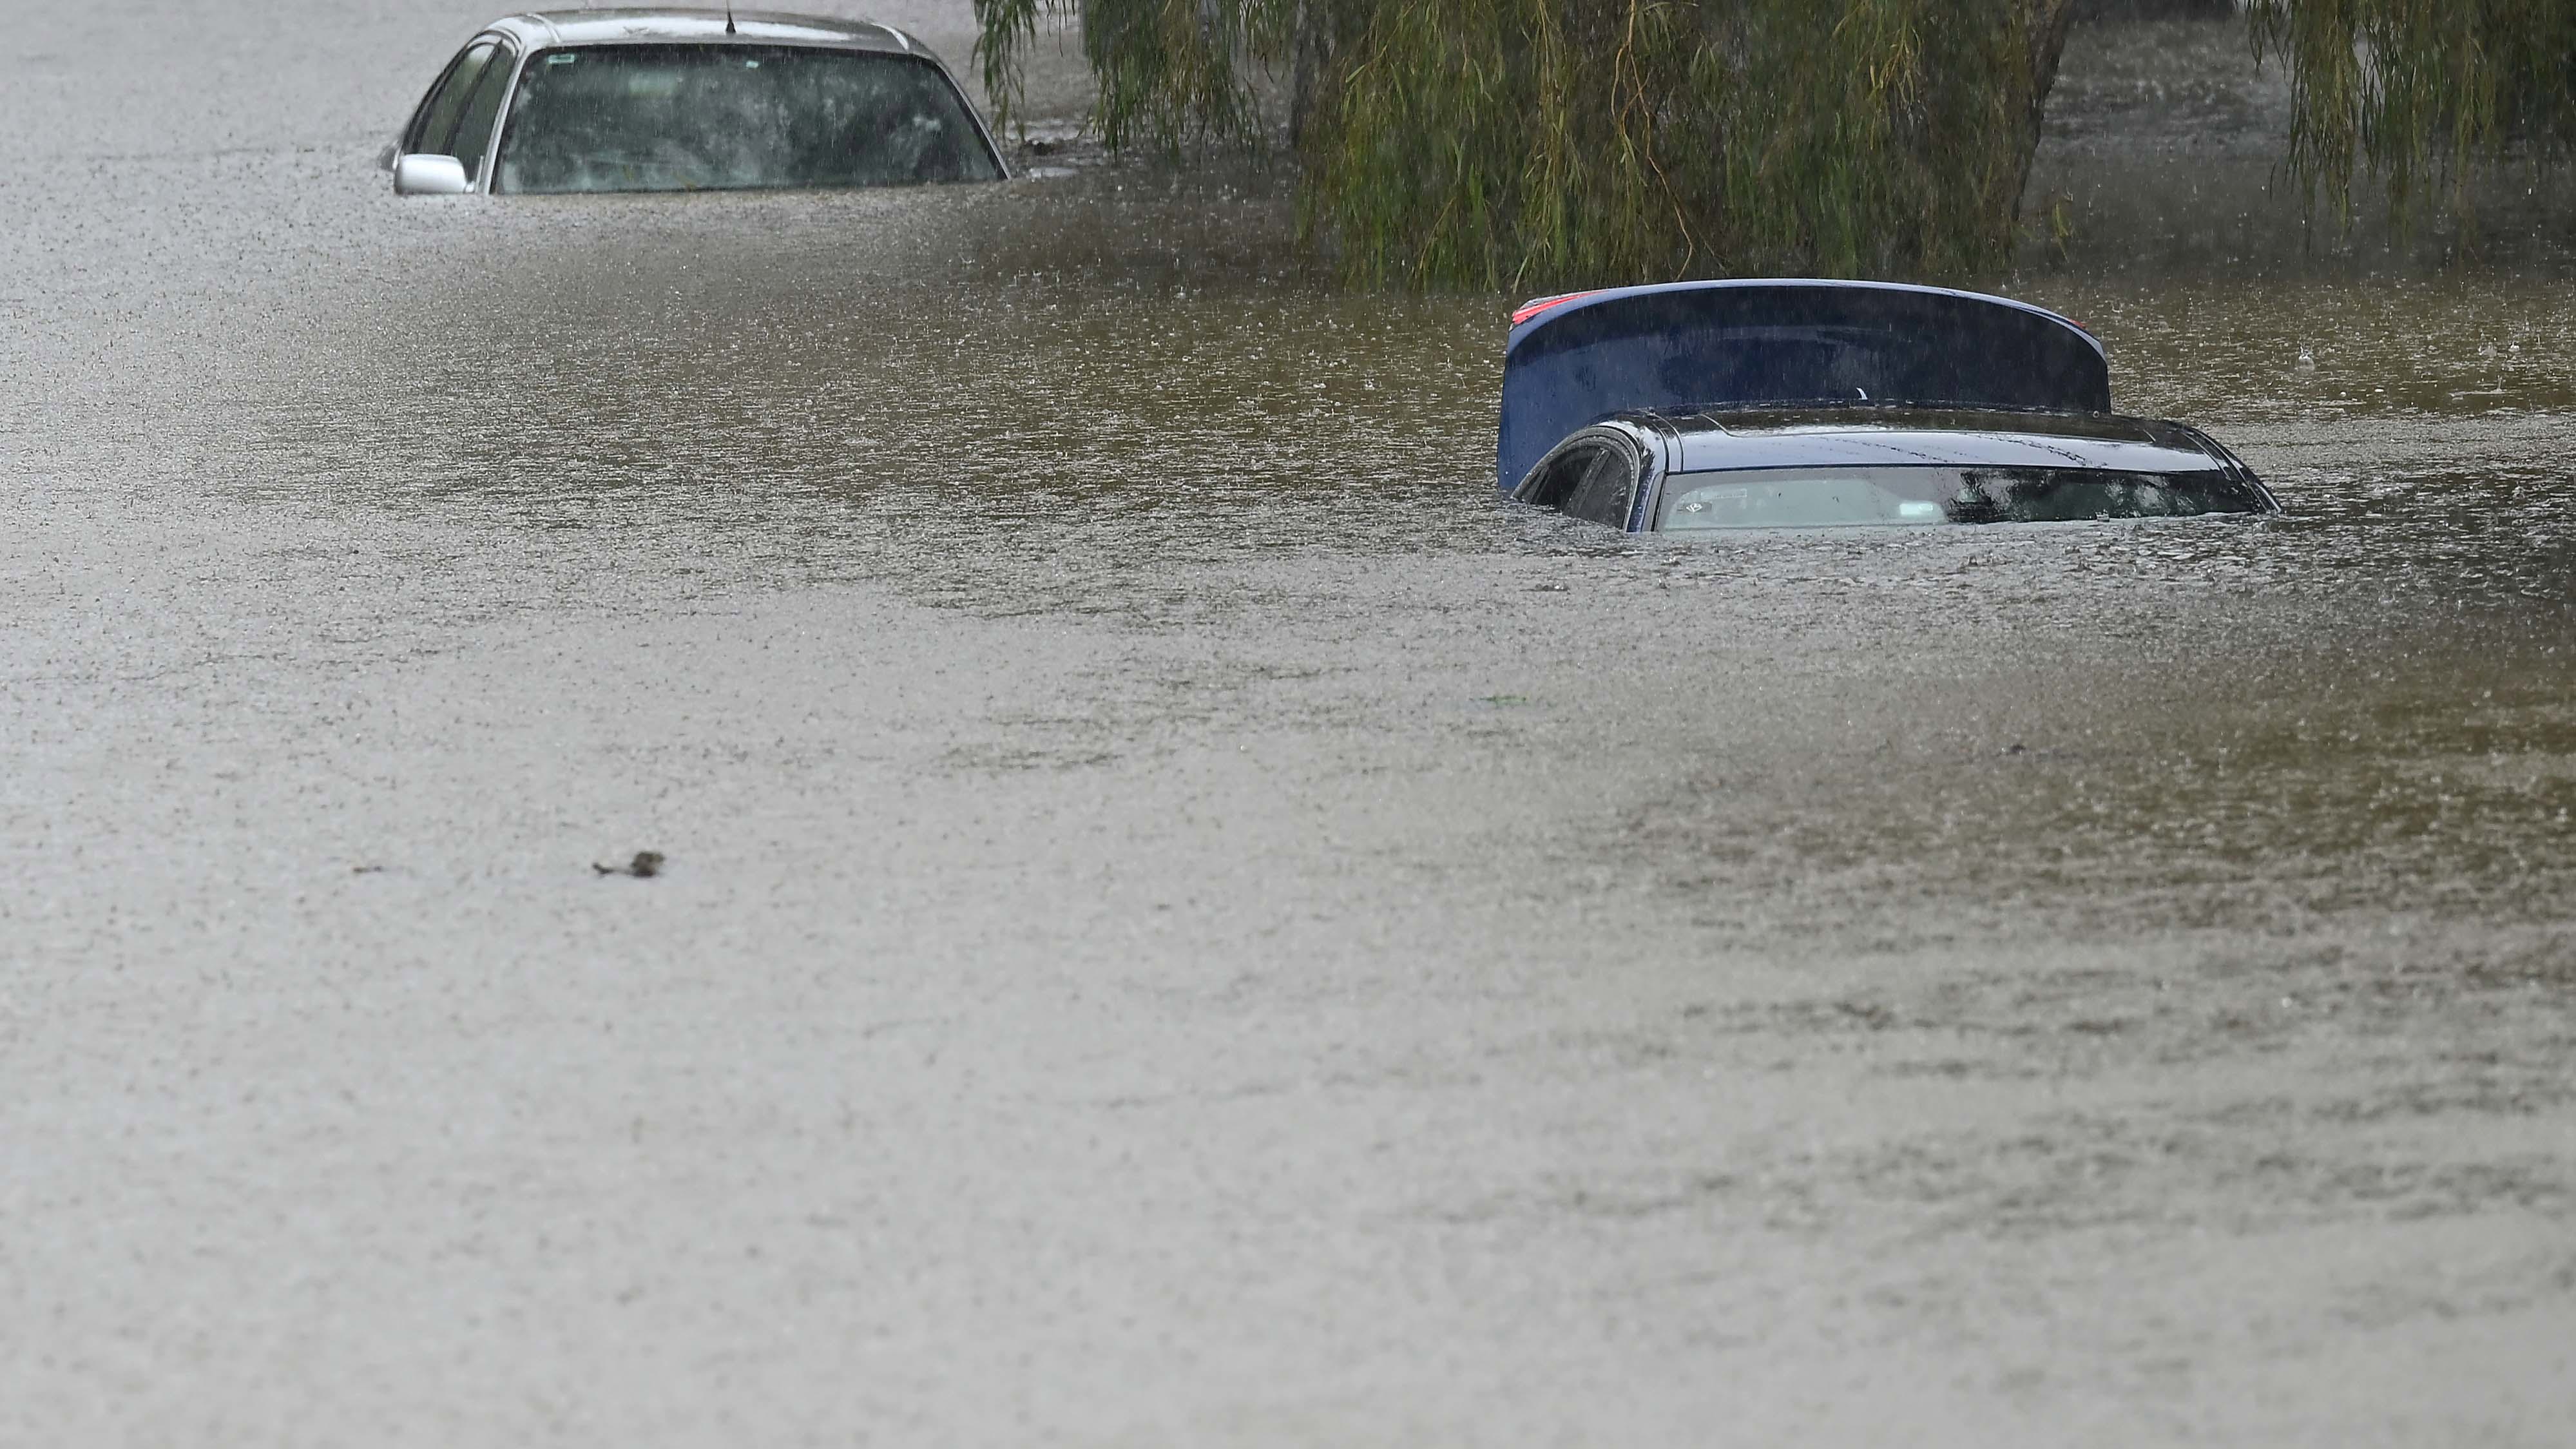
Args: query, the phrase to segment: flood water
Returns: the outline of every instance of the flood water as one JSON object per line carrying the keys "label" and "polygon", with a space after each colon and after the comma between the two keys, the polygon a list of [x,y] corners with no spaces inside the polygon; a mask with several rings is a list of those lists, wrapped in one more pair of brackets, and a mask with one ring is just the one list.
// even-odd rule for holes
{"label": "flood water", "polygon": [[[2556,1443],[2576,1406],[2576,379],[2567,270],[2543,248],[2454,269],[2278,250],[2272,203],[2239,187],[2215,231],[2094,184],[2100,230],[2006,284],[2103,335],[2122,407],[2209,426],[2274,486],[2282,518],[1634,543],[1496,504],[1490,466],[1505,296],[1349,297],[1295,253],[1275,177],[1130,168],[923,194],[398,201],[369,158],[480,10],[295,4],[100,7],[31,17],[0,71],[0,430],[10,628],[1,638],[0,1437],[13,1442]],[[2154,39],[2078,42],[2091,106],[2153,70]],[[2042,177],[2117,168],[2076,115]],[[962,11],[894,12],[963,64]],[[642,848],[669,858],[653,880],[596,873]]]}

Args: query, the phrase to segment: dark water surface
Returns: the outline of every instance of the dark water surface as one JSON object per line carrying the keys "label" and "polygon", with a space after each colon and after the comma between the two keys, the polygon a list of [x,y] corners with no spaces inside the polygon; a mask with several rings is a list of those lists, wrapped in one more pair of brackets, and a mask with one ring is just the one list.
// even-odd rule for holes
{"label": "dark water surface", "polygon": [[[2275,485],[2282,519],[1631,543],[1495,504],[1488,483],[1505,297],[1353,298],[1320,286],[1290,247],[1275,181],[1121,171],[909,195],[397,201],[366,159],[473,11],[310,7],[310,55],[240,39],[221,7],[46,16],[0,71],[0,475],[9,480],[0,1006],[0,1437],[41,1441],[1887,1442],[2555,1443],[2576,1403],[2576,522],[2576,302],[2552,267],[2368,275],[2344,265],[2035,267],[2012,286],[2106,337],[2122,406],[2209,425]],[[672,862],[651,882],[590,869],[644,846]]]}

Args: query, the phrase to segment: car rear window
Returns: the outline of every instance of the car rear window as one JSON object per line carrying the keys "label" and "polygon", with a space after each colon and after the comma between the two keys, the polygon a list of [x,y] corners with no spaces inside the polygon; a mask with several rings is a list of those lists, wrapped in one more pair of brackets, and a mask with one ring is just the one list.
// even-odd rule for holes
{"label": "car rear window", "polygon": [[1901,467],[1830,469],[1767,469],[1675,474],[1664,482],[1656,525],[1659,531],[1686,532],[1757,528],[2055,522],[2266,512],[2272,507],[2258,487],[2224,470],[2152,473],[2100,469]]}
{"label": "car rear window", "polygon": [[943,71],[919,57],[805,47],[677,44],[576,47],[539,52],[527,63],[503,132],[495,189],[531,192],[569,192],[873,186],[996,179],[1001,174],[976,123]]}

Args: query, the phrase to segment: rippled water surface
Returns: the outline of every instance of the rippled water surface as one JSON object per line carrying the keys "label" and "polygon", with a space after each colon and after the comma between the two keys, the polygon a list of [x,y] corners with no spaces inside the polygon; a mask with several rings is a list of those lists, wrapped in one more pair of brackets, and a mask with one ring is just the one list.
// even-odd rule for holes
{"label": "rippled water surface", "polygon": [[[9,482],[6,1003],[0,1418],[26,1437],[380,1437],[497,1442],[838,1437],[895,1424],[919,1439],[1644,1441],[1881,1442],[1892,1413],[1944,1442],[2549,1442],[2565,1420],[2576,1192],[2576,610],[2576,300],[2552,270],[2035,266],[2006,289],[2081,317],[2109,343],[2122,407],[2209,426],[2267,477],[2288,511],[2264,520],[1626,541],[1495,502],[1489,479],[1505,296],[1357,297],[1326,288],[1294,249],[1275,177],[1131,168],[907,195],[397,201],[366,159],[471,12],[311,7],[312,52],[278,74],[222,17],[113,6],[44,20],[0,73],[0,112],[62,107],[0,148],[0,464]],[[642,846],[672,861],[652,882],[591,870]],[[2054,165],[2118,165],[2080,126]],[[2124,50],[2090,84],[2128,96]]]}
{"label": "rippled water surface", "polygon": [[[2085,318],[2110,341],[2122,406],[2213,426],[2257,464],[2288,507],[2280,520],[1961,532],[1774,535],[1693,546],[1625,542],[1493,502],[1486,480],[1503,299],[1352,297],[1315,284],[1260,183],[1107,174],[943,194],[446,205],[404,254],[399,287],[339,276],[207,366],[164,358],[163,429],[109,445],[189,454],[191,483],[216,497],[296,514],[407,519],[502,532],[537,554],[541,588],[656,572],[684,591],[864,580],[982,615],[1065,613],[1258,644],[1410,577],[1462,580],[1465,595],[1414,607],[1482,615],[1489,651],[1543,676],[1620,661],[1655,702],[1618,728],[1644,771],[1611,781],[1635,796],[1657,870],[1850,869],[2092,917],[2138,895],[2149,918],[2434,907],[2551,918],[2567,864],[2570,517],[2568,303],[2554,280],[2034,282],[2027,294]],[[1711,752],[1702,693],[1751,650],[1795,678],[1878,673],[1904,683],[1860,769],[1759,737]],[[1776,748],[1770,767],[1818,777],[1748,804],[1722,782]],[[430,208],[369,194],[348,204],[416,232]],[[1885,904],[1838,900],[1828,922]]]}

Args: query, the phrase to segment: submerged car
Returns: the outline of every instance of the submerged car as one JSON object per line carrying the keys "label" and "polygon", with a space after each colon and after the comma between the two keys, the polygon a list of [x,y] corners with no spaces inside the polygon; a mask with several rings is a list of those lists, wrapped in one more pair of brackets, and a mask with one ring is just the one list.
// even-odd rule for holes
{"label": "submerged car", "polygon": [[1003,179],[1008,172],[990,133],[945,65],[908,34],[874,23],[761,12],[599,9],[525,14],[497,21],[459,50],[382,159],[401,194],[641,191],[885,186]]}
{"label": "submerged car", "polygon": [[1982,294],[1900,284],[1789,280],[1682,283],[1543,297],[1516,310],[1506,353],[1496,482],[1506,496],[1628,532],[2037,522],[2278,512],[2278,504],[2242,460],[2197,428],[2113,413],[2103,346],[2076,322],[2035,306]]}

